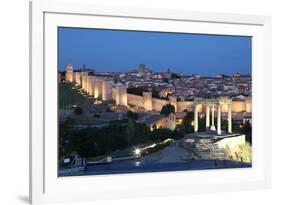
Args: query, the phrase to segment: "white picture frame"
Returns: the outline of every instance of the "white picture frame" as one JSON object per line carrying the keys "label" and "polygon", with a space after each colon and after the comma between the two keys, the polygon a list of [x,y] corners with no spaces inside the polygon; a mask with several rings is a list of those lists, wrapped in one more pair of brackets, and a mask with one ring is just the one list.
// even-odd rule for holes
{"label": "white picture frame", "polygon": [[[114,7],[75,3],[65,3],[41,1],[30,2],[30,135],[30,203],[39,204],[54,202],[67,202],[135,197],[174,195],[226,191],[235,191],[264,188],[269,188],[271,184],[271,18],[263,16],[215,13],[154,9]],[[133,174],[75,177],[57,178],[57,130],[56,126],[57,114],[56,102],[57,70],[57,34],[56,30],[58,26],[101,28],[110,28],[161,31],[199,33],[253,36],[253,85],[254,89],[253,102],[253,120],[255,124],[253,128],[253,167],[245,169],[213,170],[206,170],[159,173]]]}

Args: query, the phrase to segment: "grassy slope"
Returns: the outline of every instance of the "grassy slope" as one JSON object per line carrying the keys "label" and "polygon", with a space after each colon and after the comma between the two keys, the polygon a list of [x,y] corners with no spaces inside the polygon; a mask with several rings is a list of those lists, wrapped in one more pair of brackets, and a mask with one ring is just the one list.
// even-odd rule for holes
{"label": "grassy slope", "polygon": [[86,98],[81,95],[76,89],[72,89],[72,87],[74,87],[74,85],[70,83],[59,83],[59,108],[61,109],[66,107],[70,107],[73,105],[82,105]]}

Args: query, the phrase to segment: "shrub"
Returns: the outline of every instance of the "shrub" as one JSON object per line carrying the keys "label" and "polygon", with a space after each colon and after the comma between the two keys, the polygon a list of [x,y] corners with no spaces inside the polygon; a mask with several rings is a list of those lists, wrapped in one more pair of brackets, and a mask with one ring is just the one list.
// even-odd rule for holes
{"label": "shrub", "polygon": [[171,113],[175,113],[175,107],[174,106],[170,104],[167,104],[163,106],[160,113],[164,115],[169,115]]}
{"label": "shrub", "polygon": [[83,108],[79,107],[76,107],[74,111],[74,112],[76,115],[80,115],[83,114]]}

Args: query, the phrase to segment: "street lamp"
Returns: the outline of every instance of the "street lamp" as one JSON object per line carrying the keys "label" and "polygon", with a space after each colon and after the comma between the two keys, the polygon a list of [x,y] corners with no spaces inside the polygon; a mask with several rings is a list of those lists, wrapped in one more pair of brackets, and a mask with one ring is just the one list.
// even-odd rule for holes
{"label": "street lamp", "polygon": [[138,148],[137,147],[134,151],[134,155],[138,157],[139,156],[141,155],[141,150]]}

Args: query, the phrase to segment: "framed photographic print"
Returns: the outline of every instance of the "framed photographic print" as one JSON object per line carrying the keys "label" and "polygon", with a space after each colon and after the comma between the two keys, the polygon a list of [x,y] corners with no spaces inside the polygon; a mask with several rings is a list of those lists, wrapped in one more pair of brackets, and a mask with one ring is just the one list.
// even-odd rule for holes
{"label": "framed photographic print", "polygon": [[271,27],[270,17],[262,16],[150,9],[109,7],[83,4],[39,2],[30,2],[30,79],[30,109],[30,199],[33,204],[74,201],[169,195],[226,191],[235,191],[270,187],[271,181],[271,60]]}

